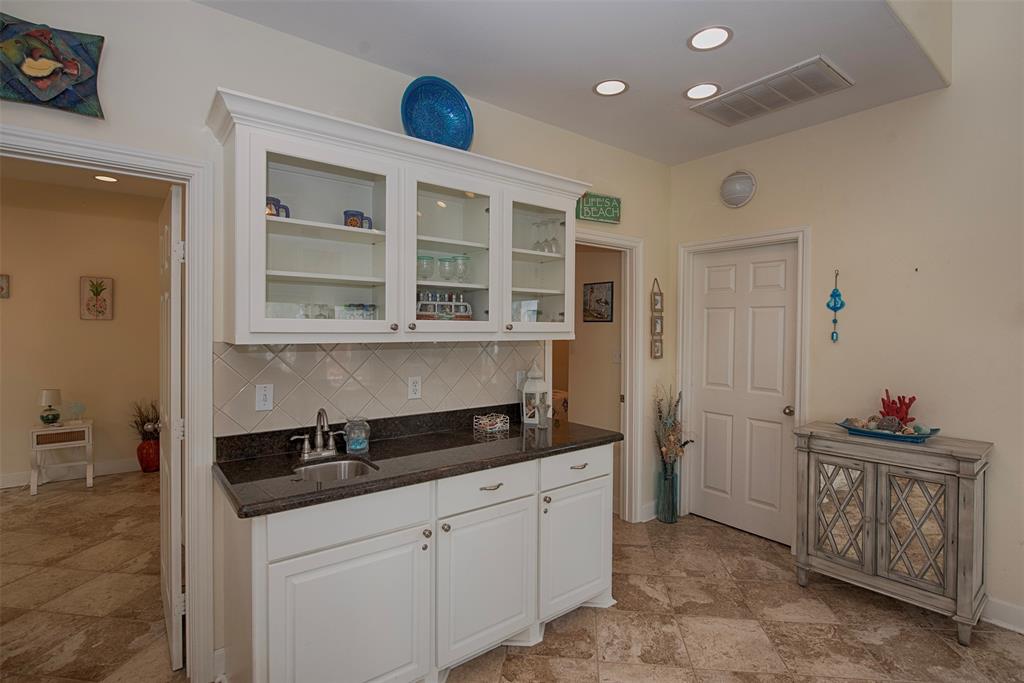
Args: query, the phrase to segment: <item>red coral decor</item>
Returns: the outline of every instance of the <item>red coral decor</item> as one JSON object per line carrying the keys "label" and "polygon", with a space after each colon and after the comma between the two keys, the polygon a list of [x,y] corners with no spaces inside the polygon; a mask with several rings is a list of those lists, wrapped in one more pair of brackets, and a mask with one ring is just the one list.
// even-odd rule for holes
{"label": "red coral decor", "polygon": [[907,397],[902,395],[897,396],[895,400],[891,398],[889,390],[885,389],[885,396],[881,398],[882,409],[878,413],[883,417],[891,416],[897,418],[902,425],[906,425],[917,419],[909,416],[910,409],[916,400],[916,396]]}

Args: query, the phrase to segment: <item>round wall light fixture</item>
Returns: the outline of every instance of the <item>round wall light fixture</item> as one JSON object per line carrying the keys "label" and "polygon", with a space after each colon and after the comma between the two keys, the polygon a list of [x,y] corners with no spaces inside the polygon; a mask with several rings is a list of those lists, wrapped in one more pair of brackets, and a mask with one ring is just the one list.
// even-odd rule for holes
{"label": "round wall light fixture", "polygon": [[700,51],[708,51],[722,46],[729,42],[733,35],[732,30],[724,26],[712,26],[700,30],[693,34],[688,41],[688,46],[691,50]]}
{"label": "round wall light fixture", "polygon": [[745,170],[737,170],[726,177],[722,182],[720,188],[720,196],[723,203],[730,208],[739,208],[750,202],[756,192],[757,182],[753,174]]}

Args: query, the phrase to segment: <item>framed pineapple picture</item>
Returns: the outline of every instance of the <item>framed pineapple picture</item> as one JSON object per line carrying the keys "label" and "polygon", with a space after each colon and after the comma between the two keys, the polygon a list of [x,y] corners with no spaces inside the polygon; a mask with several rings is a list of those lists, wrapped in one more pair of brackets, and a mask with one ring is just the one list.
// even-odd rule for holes
{"label": "framed pineapple picture", "polygon": [[81,276],[80,281],[80,320],[113,320],[113,292],[114,282],[112,278],[96,276]]}

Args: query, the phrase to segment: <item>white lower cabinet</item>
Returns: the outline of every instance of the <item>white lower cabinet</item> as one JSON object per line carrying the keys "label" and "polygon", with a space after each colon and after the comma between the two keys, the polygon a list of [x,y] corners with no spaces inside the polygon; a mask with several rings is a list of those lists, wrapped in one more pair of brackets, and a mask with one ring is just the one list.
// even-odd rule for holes
{"label": "white lower cabinet", "polygon": [[443,668],[467,656],[497,644],[531,625],[536,619],[537,514],[536,495],[527,497],[439,520],[437,594],[437,646],[438,666]]}
{"label": "white lower cabinet", "polygon": [[268,657],[269,681],[312,682],[340,681],[381,682],[413,681],[426,675],[430,668],[430,589],[433,549],[420,528],[414,528],[271,564],[268,570]]}
{"label": "white lower cabinet", "polygon": [[591,480],[542,493],[539,538],[539,619],[544,621],[567,611],[610,587],[612,554],[612,494],[611,477],[607,475]]}

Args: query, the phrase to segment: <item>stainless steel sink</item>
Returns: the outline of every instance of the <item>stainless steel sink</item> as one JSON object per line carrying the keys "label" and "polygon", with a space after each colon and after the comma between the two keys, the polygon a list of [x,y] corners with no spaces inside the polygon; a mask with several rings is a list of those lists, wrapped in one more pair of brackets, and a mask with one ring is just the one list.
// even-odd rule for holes
{"label": "stainless steel sink", "polygon": [[319,483],[329,483],[357,478],[368,474],[379,469],[379,467],[367,461],[359,459],[347,459],[343,460],[326,462],[299,467],[294,470],[295,474],[299,475],[303,481],[311,481]]}

